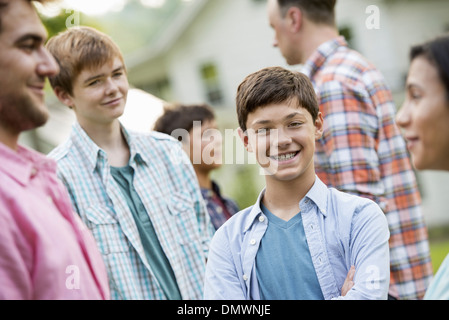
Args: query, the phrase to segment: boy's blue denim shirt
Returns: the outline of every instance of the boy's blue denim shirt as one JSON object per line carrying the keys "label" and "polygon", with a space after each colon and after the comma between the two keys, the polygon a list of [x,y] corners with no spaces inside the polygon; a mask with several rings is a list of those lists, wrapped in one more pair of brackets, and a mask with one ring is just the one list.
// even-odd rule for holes
{"label": "boy's blue denim shirt", "polygon": [[[308,245],[320,286],[325,299],[366,299],[370,300],[387,299],[390,276],[389,241],[389,230],[386,217],[378,205],[371,200],[344,193],[324,185],[317,176],[315,183],[299,204]],[[215,234],[211,243],[206,272],[204,298],[208,300],[259,300],[260,296],[255,264],[257,252],[269,222],[262,212],[260,205],[265,189],[260,195],[255,205],[239,212],[226,222]],[[341,297],[341,289],[351,266],[355,266],[354,285],[345,297]]]}

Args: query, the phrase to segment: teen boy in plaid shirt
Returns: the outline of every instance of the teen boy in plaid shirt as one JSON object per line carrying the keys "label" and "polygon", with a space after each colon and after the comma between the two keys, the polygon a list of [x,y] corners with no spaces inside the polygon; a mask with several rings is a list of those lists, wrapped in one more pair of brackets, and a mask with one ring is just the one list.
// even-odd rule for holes
{"label": "teen boy in plaid shirt", "polygon": [[380,72],[357,52],[349,49],[343,37],[339,37],[335,24],[335,16],[334,11],[336,0],[314,1],[298,1],[269,0],[268,5],[269,22],[275,31],[274,46],[278,47],[289,65],[304,64],[304,73],[310,77],[317,91],[320,101],[320,110],[324,115],[324,137],[316,145],[316,173],[326,185],[335,187],[343,191],[356,194],[370,198],[379,204],[386,214],[390,230],[390,263],[391,267],[390,298],[401,299],[421,299],[432,277],[432,269],[426,228],[420,207],[421,201],[414,174],[412,170],[404,142],[394,121],[395,109],[391,94]]}
{"label": "teen boy in plaid shirt", "polygon": [[74,110],[77,120],[67,141],[53,150],[48,156],[58,161],[58,174],[69,192],[73,207],[91,231],[102,254],[108,273],[112,299],[135,300],[193,300],[201,298],[208,246],[213,230],[195,174],[190,162],[178,142],[169,136],[158,133],[139,134],[123,127],[118,119],[124,112],[129,84],[122,52],[109,36],[90,27],[73,27],[50,39],[46,46],[59,63],[61,74],[49,78],[59,100]]}

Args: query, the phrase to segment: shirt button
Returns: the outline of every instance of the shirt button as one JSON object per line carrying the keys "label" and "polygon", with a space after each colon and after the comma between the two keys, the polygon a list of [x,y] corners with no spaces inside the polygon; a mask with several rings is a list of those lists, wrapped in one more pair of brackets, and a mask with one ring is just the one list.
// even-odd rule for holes
{"label": "shirt button", "polygon": [[37,172],[37,169],[36,168],[32,168],[31,171],[31,177],[32,177],[36,176]]}
{"label": "shirt button", "polygon": [[259,219],[260,222],[264,222],[265,220],[266,219],[262,216],[260,216]]}
{"label": "shirt button", "polygon": [[257,243],[255,239],[252,239],[250,242],[251,245],[255,245]]}
{"label": "shirt button", "polygon": [[248,280],[248,276],[247,275],[243,275],[243,280],[246,281]]}

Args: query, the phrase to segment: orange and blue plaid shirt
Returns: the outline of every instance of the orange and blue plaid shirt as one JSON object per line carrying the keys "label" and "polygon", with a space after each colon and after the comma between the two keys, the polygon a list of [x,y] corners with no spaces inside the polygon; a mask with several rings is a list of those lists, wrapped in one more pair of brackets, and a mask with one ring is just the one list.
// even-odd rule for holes
{"label": "orange and blue plaid shirt", "polygon": [[211,221],[216,231],[232,216],[236,213],[239,212],[239,208],[236,202],[229,198],[222,196],[220,189],[217,183],[212,180],[212,189],[205,188],[201,188],[201,192],[204,199],[206,203],[207,208]]}
{"label": "orange and blue plaid shirt", "polygon": [[405,143],[395,122],[396,110],[391,93],[381,73],[356,51],[349,49],[344,37],[338,37],[321,45],[305,63],[303,72],[309,76],[315,86],[324,118],[324,133],[322,139],[316,144],[316,171],[321,180],[330,187],[334,187],[342,191],[370,198],[380,205],[386,215],[390,230],[390,256],[391,274],[389,295],[399,299],[422,299],[433,276],[427,232],[421,208],[421,199],[415,176],[410,163]]}

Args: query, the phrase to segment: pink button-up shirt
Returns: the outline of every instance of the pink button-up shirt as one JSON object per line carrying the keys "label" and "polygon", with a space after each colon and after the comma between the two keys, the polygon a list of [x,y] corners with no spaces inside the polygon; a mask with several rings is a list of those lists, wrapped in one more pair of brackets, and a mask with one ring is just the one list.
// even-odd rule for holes
{"label": "pink button-up shirt", "polygon": [[101,256],[91,235],[78,216],[73,213],[67,191],[56,177],[56,163],[37,152],[21,147],[15,152],[1,143],[0,144],[0,299],[106,299],[110,298],[107,275]]}

